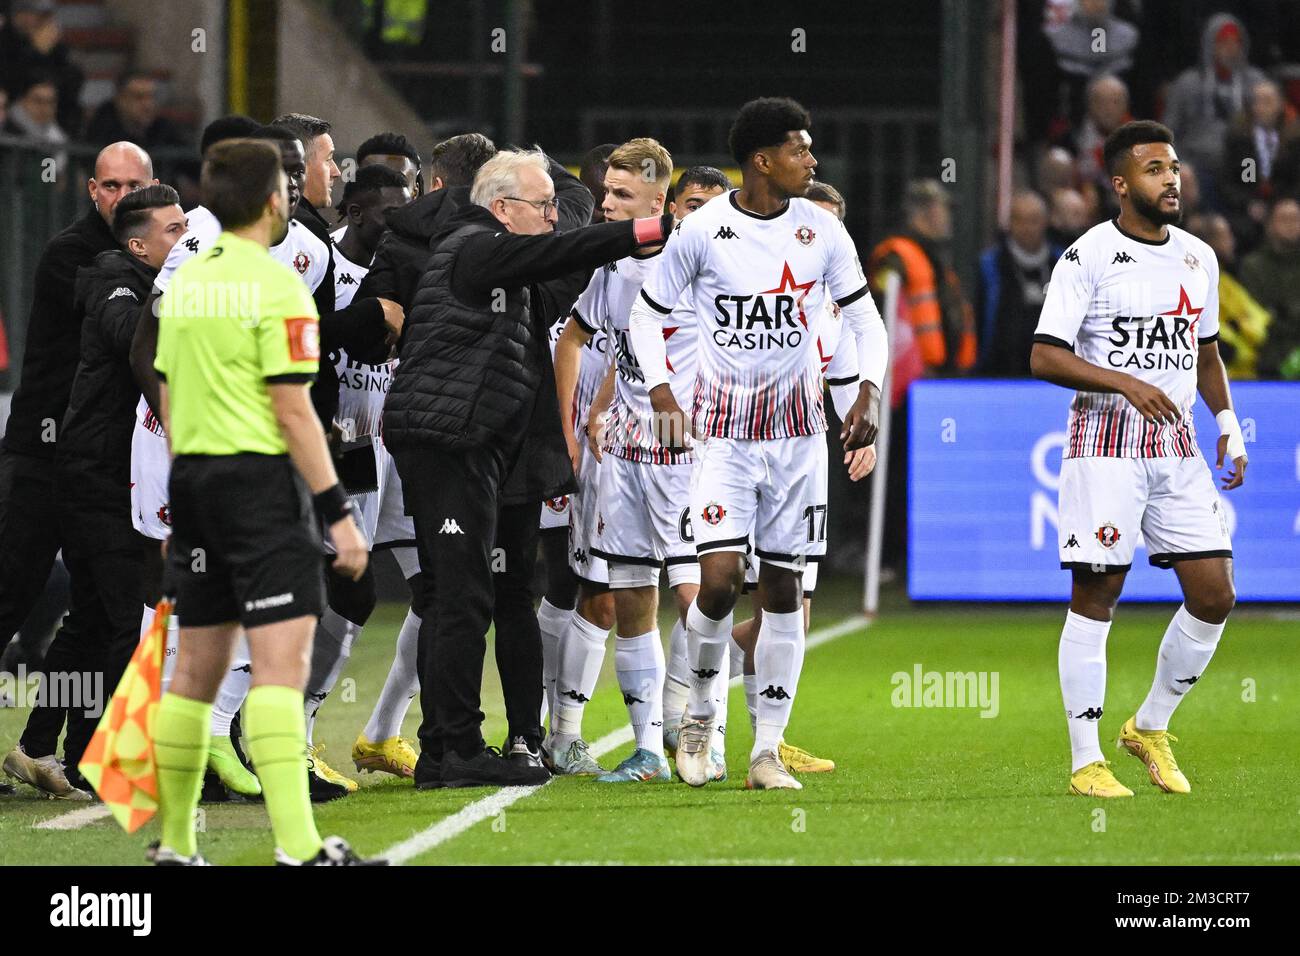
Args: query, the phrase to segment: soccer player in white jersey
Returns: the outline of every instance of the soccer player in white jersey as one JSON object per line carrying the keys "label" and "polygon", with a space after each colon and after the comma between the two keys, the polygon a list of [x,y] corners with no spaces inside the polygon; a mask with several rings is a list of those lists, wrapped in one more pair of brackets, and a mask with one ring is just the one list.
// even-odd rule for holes
{"label": "soccer player in white jersey", "polygon": [[1229,535],[1224,507],[1195,439],[1192,412],[1198,390],[1218,422],[1217,467],[1228,461],[1224,490],[1241,486],[1248,458],[1218,347],[1218,263],[1211,247],[1175,225],[1182,215],[1179,164],[1170,129],[1151,121],[1134,121],[1109,134],[1102,154],[1122,211],[1116,219],[1094,226],[1069,248],[1054,267],[1030,360],[1034,376],[1074,390],[1059,486],[1060,565],[1073,573],[1072,595],[1059,647],[1059,673],[1072,753],[1070,793],[1098,798],[1133,795],[1111,772],[1098,743],[1106,683],[1105,645],[1115,609],[1140,536],[1152,566],[1175,569],[1185,599],[1161,640],[1153,683],[1145,700],[1119,731],[1118,744],[1142,760],[1153,784],[1169,793],[1188,793],[1191,786],[1172,755],[1168,727],[1173,711],[1208,667],[1235,599]]}
{"label": "soccer player in white jersey", "polygon": [[[664,717],[663,746],[668,756],[675,756],[681,722],[690,688],[690,670],[687,658],[686,613],[690,601],[682,607],[670,634],[662,696]],[[675,184],[670,209],[678,223],[710,201],[726,193],[732,185],[724,172],[712,166],[697,165],[684,169]],[[710,747],[714,768],[712,776],[719,781],[726,779],[725,743],[726,705],[729,689],[729,658],[715,678],[713,695],[717,701],[719,719],[715,725],[714,740]],[[694,304],[688,294],[674,306],[672,315],[665,321],[665,328],[692,329],[692,342],[696,337]],[[693,391],[693,382],[684,382],[678,374],[673,381],[674,389],[680,384],[683,395]],[[683,589],[677,589],[678,598],[684,594]],[[689,506],[689,490],[685,501]],[[698,576],[694,589],[698,592]],[[692,371],[698,362],[691,362]]]}
{"label": "soccer player in white jersey", "polygon": [[[392,373],[392,362],[373,364],[355,361],[340,347],[333,356],[340,392],[335,424],[343,449],[341,480],[368,489],[350,495],[357,509],[359,523],[371,550],[390,549],[407,581],[419,571],[411,519],[404,514],[401,487],[393,461],[383,445],[378,425]],[[373,164],[359,168],[354,179],[346,183],[338,208],[341,225],[331,237],[334,242],[335,307],[341,310],[349,306],[368,270],[386,226],[385,214],[412,201],[407,177],[386,165]],[[357,770],[381,771],[412,778],[417,755],[409,742],[400,737],[400,727],[419,684],[415,666],[419,619],[409,608],[397,638],[396,654],[372,713],[353,745],[352,758]],[[314,746],[311,734],[317,709],[335,685],[363,628],[345,625],[339,629],[343,638],[329,667],[314,679],[307,691],[314,700],[308,724],[308,745]]]}
{"label": "soccer player in white jersey", "polygon": [[815,171],[807,110],[788,98],[763,98],[746,103],[729,133],[733,156],[742,170],[742,187],[708,204],[678,225],[632,310],[631,333],[664,441],[671,448],[685,447],[687,421],[670,386],[662,324],[682,294],[690,288],[699,326],[699,366],[691,402],[696,461],[691,498],[691,520],[701,567],[701,588],[687,615],[691,686],[676,758],[678,775],[694,787],[710,780],[710,741],[717,708],[709,693],[731,639],[732,614],[743,578],[742,561],[751,533],[761,565],[759,582],[764,612],[754,653],[760,700],[746,787],[801,789],[776,754],[797,688],[804,646],[800,575],[808,560],[824,554],[827,453],[821,367],[815,345],[831,296],[856,334],[862,384],[840,433],[848,452],[875,441],[880,389],[887,358],[884,328],[871,298],[851,239],[834,215],[803,198]]}
{"label": "soccer player in white jersey", "polygon": [[[655,440],[652,409],[628,337],[628,316],[645,276],[663,247],[649,247],[597,271],[576,306],[558,349],[557,386],[562,407],[570,402],[577,348],[603,331],[614,355],[615,375],[607,422],[588,415],[589,447],[578,452],[600,462],[596,489],[584,489],[584,505],[594,497],[596,526],[587,529],[586,542],[592,555],[606,562],[616,617],[616,672],[637,742],[635,752],[615,769],[597,776],[599,782],[671,781],[671,774],[663,750],[662,692],[666,663],[657,623],[659,572],[664,563],[683,615],[698,589],[698,569],[689,522],[690,453],[665,449]],[[616,148],[608,158],[602,209],[606,222],[662,215],[672,172],[671,155],[654,139],[636,138]],[[670,351],[669,364],[682,380],[693,381],[696,351],[694,322],[664,331]],[[564,426],[571,449],[578,444],[569,421]]]}
{"label": "soccer player in white jersey", "polygon": [[[171,535],[168,487],[170,463],[165,433],[143,397],[137,409],[137,422],[132,439],[131,464],[131,493],[134,526],[142,535],[164,541]],[[246,654],[237,654],[213,708],[209,766],[228,789],[245,796],[256,796],[262,791],[255,777],[239,760],[230,737],[231,724],[248,690],[251,675]],[[286,238],[269,250],[274,259],[296,270],[313,294],[327,277],[331,251],[302,225],[290,219]],[[186,234],[173,247],[154,282],[153,299],[169,289],[171,278],[178,266],[211,245],[221,233],[220,224],[207,208],[199,205],[188,213]],[[302,145],[297,138],[286,130],[277,139],[288,181],[290,209],[300,200],[306,168]],[[269,132],[265,127],[253,133],[259,136]],[[152,364],[152,345],[147,350]]]}
{"label": "soccer player in white jersey", "polygon": [[[837,414],[843,419],[856,397],[859,380],[855,341],[852,330],[839,316],[839,310],[828,300],[830,310],[827,329],[818,338],[818,350],[822,368]],[[743,658],[743,688],[752,729],[756,725],[758,693],[753,654],[762,614],[757,588],[759,559],[747,560],[745,590],[751,594],[753,617],[733,627],[734,657],[738,651]],[[832,772],[836,767],[832,760],[816,756],[781,739],[778,748],[778,755],[787,768],[796,773]],[[817,180],[808,190],[805,197],[835,215],[842,223],[846,213],[846,203],[841,193],[829,184]],[[844,463],[853,482],[859,481],[871,473],[875,464],[875,447],[870,445],[845,454]],[[805,632],[810,626],[812,598],[818,577],[819,563],[810,561],[803,573],[803,617]]]}
{"label": "soccer player in white jersey", "polygon": [[[573,436],[586,434],[589,411],[600,390],[611,390],[611,346],[604,331],[586,317],[607,267],[597,270],[573,308],[554,349],[556,385],[579,490],[569,497],[569,564],[579,581],[577,605],[573,611],[556,613],[555,622],[563,627],[553,651],[554,681],[549,732],[543,746],[545,762],[554,775],[594,776],[603,772],[582,735],[582,720],[586,705],[594,691],[604,661],[608,631],[614,626],[614,599],[610,592],[607,562],[591,550],[598,523],[597,492],[600,461]],[[549,682],[550,672],[544,647],[544,677]]]}

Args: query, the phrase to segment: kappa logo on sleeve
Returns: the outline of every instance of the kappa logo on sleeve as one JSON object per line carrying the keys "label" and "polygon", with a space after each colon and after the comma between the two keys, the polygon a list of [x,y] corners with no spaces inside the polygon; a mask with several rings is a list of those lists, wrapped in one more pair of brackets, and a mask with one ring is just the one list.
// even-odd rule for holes
{"label": "kappa logo on sleeve", "polygon": [[291,361],[320,361],[319,330],[318,321],[311,317],[294,317],[285,319],[285,326],[288,339],[288,350]]}

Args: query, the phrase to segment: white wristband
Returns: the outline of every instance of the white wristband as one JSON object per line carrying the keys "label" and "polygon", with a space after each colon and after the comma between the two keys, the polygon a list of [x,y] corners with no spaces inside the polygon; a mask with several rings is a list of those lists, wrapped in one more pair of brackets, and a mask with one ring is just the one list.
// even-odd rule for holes
{"label": "white wristband", "polygon": [[1244,439],[1239,422],[1235,413],[1232,409],[1225,409],[1216,415],[1216,421],[1220,430],[1220,436],[1226,436],[1228,440],[1226,454],[1229,459],[1234,461],[1239,458],[1246,457],[1246,452]]}

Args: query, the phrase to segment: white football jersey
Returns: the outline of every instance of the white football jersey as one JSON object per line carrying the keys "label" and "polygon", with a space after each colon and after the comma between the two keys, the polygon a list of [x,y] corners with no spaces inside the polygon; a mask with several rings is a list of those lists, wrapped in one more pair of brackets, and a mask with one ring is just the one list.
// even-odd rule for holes
{"label": "white football jersey", "polygon": [[1064,457],[1194,457],[1200,454],[1195,441],[1192,410],[1197,394],[1197,359],[1199,344],[1217,340],[1219,266],[1210,246],[1180,228],[1168,226],[1165,240],[1157,243],[1126,234],[1114,220],[1093,226],[1065,252],[1054,268],[1034,340],[1072,349],[1081,358],[1094,365],[1127,373],[1161,389],[1182,412],[1176,425],[1151,424],[1120,394],[1077,391],[1072,402]]}
{"label": "white football jersey", "polygon": [[[609,337],[616,366],[615,389],[606,430],[605,449],[615,455],[632,461],[662,464],[691,462],[690,451],[671,453],[656,440],[653,427],[654,413],[645,384],[645,376],[632,348],[629,331],[632,305],[661,252],[648,256],[630,256],[610,264],[598,271],[575,311],[579,320],[589,332],[594,327]],[[697,362],[697,325],[692,308],[678,306],[663,328],[671,386],[675,393],[689,394],[693,388]]]}
{"label": "white football jersey", "polygon": [[[294,220],[290,220],[288,232],[284,240],[269,249],[274,259],[290,267],[301,276],[309,291],[314,293],[326,276],[331,251],[309,230]],[[213,244],[222,232],[220,224],[214,215],[203,206],[197,206],[187,214],[187,231],[172,248],[154,281],[154,289],[160,293],[165,292],[173,274],[179,265]]]}
{"label": "white football jersey", "polygon": [[[339,403],[335,420],[340,426],[347,441],[378,434],[383,405],[391,383],[393,362],[370,364],[352,360],[342,348],[331,353],[340,388]],[[336,246],[334,250],[335,308],[342,309],[350,305],[360,284],[369,271],[369,264],[362,266],[352,262]]]}
{"label": "white football jersey", "polygon": [[664,316],[686,293],[698,320],[699,366],[693,393],[692,412],[696,430],[705,436],[761,440],[825,432],[821,358],[816,343],[828,311],[828,296],[843,305],[868,295],[867,284],[853,243],[836,215],[803,198],[791,199],[782,210],[764,217],[741,209],[734,190],[706,204],[679,224],[641,292],[646,303]]}
{"label": "white football jersey", "polygon": [[[592,290],[602,288],[602,276],[609,270],[607,266],[596,270],[588,285],[575,304],[568,318],[577,317],[581,325],[592,334],[592,338],[582,350],[572,412],[576,432],[580,433],[586,424],[589,408],[608,372],[611,359],[608,338],[603,328],[585,316],[599,314],[601,307],[601,292]],[[564,323],[567,319],[553,324],[551,331],[551,348],[554,355],[554,346],[563,330]]]}

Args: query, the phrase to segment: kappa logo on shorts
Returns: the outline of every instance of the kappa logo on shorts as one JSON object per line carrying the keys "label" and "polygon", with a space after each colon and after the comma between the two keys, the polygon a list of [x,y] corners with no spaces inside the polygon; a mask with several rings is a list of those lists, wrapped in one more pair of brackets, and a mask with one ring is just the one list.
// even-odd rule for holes
{"label": "kappa logo on shorts", "polygon": [[1113,523],[1107,522],[1100,527],[1096,533],[1096,538],[1103,547],[1109,549],[1113,547],[1121,538],[1121,533]]}
{"label": "kappa logo on shorts", "polygon": [[545,500],[546,507],[554,513],[561,514],[567,509],[569,502],[568,496],[562,496],[557,498],[550,498]]}
{"label": "kappa logo on shorts", "polygon": [[1080,547],[1076,534],[1071,533],[1065,544],[1065,548],[1076,548]]}
{"label": "kappa logo on shorts", "polygon": [[702,512],[702,519],[708,524],[712,526],[718,525],[726,516],[726,509],[720,504],[715,501],[707,503]]}
{"label": "kappa logo on shorts", "polygon": [[795,231],[795,238],[802,244],[806,246],[811,244],[815,240],[816,234],[812,229],[806,226],[800,226]]}
{"label": "kappa logo on shorts", "polygon": [[598,536],[602,536],[605,527],[605,523],[603,518],[603,514],[598,513],[597,532]]}
{"label": "kappa logo on shorts", "polygon": [[463,534],[465,533],[455,518],[445,518],[443,523],[438,533],[441,534]]}
{"label": "kappa logo on shorts", "polygon": [[288,342],[289,359],[294,362],[307,361],[320,361],[319,327],[317,319],[304,316],[288,318],[284,320]]}

